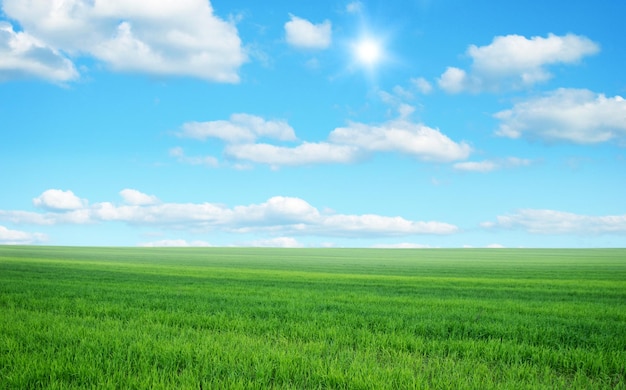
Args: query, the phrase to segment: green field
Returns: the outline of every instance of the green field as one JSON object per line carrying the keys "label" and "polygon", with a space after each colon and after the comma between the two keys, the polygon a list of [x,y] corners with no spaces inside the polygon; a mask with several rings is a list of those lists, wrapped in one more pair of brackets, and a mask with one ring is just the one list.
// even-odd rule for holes
{"label": "green field", "polygon": [[194,389],[239,388],[349,389],[460,388],[488,389],[493,388],[626,388],[626,249],[559,250],[459,249],[380,250],[376,249],[145,248],[80,248],[0,246],[0,389],[66,388],[131,389],[183,388]]}

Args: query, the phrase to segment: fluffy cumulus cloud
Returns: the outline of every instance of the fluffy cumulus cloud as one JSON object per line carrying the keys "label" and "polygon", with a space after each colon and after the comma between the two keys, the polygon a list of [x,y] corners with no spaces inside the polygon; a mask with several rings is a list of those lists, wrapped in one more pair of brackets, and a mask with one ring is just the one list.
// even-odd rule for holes
{"label": "fluffy cumulus cloud", "polygon": [[352,123],[346,127],[336,129],[328,136],[331,142],[338,144],[355,146],[365,151],[374,152],[398,152],[410,155],[420,160],[438,162],[447,162],[468,158],[472,148],[464,142],[458,143],[452,140],[437,129],[431,128],[422,124],[415,123],[405,120],[394,120],[375,126],[359,123]]}
{"label": "fluffy cumulus cloud", "polygon": [[16,230],[12,230],[0,225],[0,244],[5,245],[22,245],[39,243],[45,241],[49,238],[44,234],[40,233],[32,233],[21,231]]}
{"label": "fluffy cumulus cloud", "polygon": [[522,209],[513,214],[501,216],[497,217],[495,222],[486,222],[481,225],[486,228],[517,229],[522,229],[535,234],[578,234],[582,235],[595,234],[626,234],[626,215],[592,216],[560,211],[539,209]]}
{"label": "fluffy cumulus cloud", "polygon": [[123,199],[125,203],[132,205],[149,205],[159,203],[159,201],[157,197],[153,195],[148,195],[134,189],[125,189],[121,191],[120,190],[120,194]]}
{"label": "fluffy cumulus cloud", "polygon": [[477,91],[478,89],[477,87],[473,87],[469,85],[468,78],[466,71],[455,67],[448,67],[438,80],[438,85],[444,90],[449,93],[459,93],[465,90],[471,89]]}
{"label": "fluffy cumulus cloud", "polygon": [[452,165],[455,170],[467,172],[478,172],[485,173],[504,168],[510,168],[530,165],[532,161],[528,159],[524,159],[512,157],[504,159],[459,162]]}
{"label": "fluffy cumulus cloud", "polygon": [[55,82],[66,82],[78,78],[78,73],[72,62],[56,49],[25,32],[15,32],[10,24],[0,21],[0,75],[0,81],[12,79],[18,79],[35,77]]}
{"label": "fluffy cumulus cloud", "polygon": [[[398,104],[400,118],[375,125],[353,122],[344,127],[334,129],[329,135],[327,141],[317,142],[302,142],[296,145],[278,145],[254,142],[261,138],[266,138],[281,141],[293,141],[297,140],[294,130],[285,120],[266,120],[257,116],[246,114],[233,114],[230,119],[205,122],[187,122],[176,135],[183,137],[204,140],[210,138],[219,139],[227,143],[223,154],[231,160],[269,165],[273,167],[319,164],[343,164],[357,162],[374,153],[386,152],[407,154],[421,161],[434,162],[450,162],[467,158],[471,152],[471,148],[466,142],[455,142],[440,131],[420,123],[414,123],[407,118],[413,110],[413,106]],[[182,149],[178,147],[170,150],[170,155],[182,162],[189,162]],[[382,92],[382,96],[395,101],[394,95]],[[200,163],[201,157],[195,159]]]}
{"label": "fluffy cumulus cloud", "polygon": [[87,201],[78,197],[70,190],[65,191],[57,189],[48,189],[39,196],[33,199],[33,204],[38,207],[50,210],[76,210],[86,207]]}
{"label": "fluffy cumulus cloud", "polygon": [[[76,72],[68,58],[83,56],[93,57],[105,63],[114,70],[167,75],[181,75],[221,82],[235,82],[239,81],[238,68],[247,60],[235,25],[215,16],[210,2],[203,0],[166,0],[155,3],[140,0],[110,1],[68,0],[5,0],[2,5],[5,14],[20,24],[24,30],[22,49],[11,48],[13,56],[23,60],[26,54],[31,68],[54,65],[60,74],[55,79],[65,80],[75,78]],[[0,38],[0,48],[6,41],[6,26]],[[41,75],[32,71],[32,75],[48,78],[52,74],[48,71]],[[30,45],[31,50],[23,50]],[[69,55],[64,57],[61,52]]]}
{"label": "fluffy cumulus cloud", "polygon": [[[281,237],[286,234],[293,235],[341,236],[345,237],[378,236],[403,236],[425,234],[450,234],[459,231],[455,225],[436,221],[412,221],[398,216],[392,217],[370,214],[357,215],[322,212],[301,198],[279,196],[273,197],[262,203],[229,207],[222,204],[204,203],[174,203],[158,202],[157,198],[132,189],[125,189],[121,193],[125,202],[121,204],[103,202],[90,204],[82,201],[80,210],[73,208],[76,204],[66,207],[61,207],[57,200],[51,203],[56,206],[43,213],[39,212],[0,210],[0,220],[7,220],[16,224],[54,225],[59,224],[81,224],[115,222],[122,222],[134,225],[154,226],[166,229],[197,231],[218,230],[231,233],[244,233],[263,232]],[[36,199],[45,199],[44,195],[57,190],[49,190]],[[74,196],[70,191],[66,191],[64,197]]]}
{"label": "fluffy cumulus cloud", "polygon": [[277,225],[287,225],[310,224],[315,222],[320,216],[319,211],[307,202],[299,198],[291,197],[275,196],[263,203],[244,206],[237,206],[230,210],[228,218],[230,222],[233,222],[237,229],[244,231],[257,226],[264,226],[276,224]]}
{"label": "fluffy cumulus cloud", "polygon": [[328,19],[319,24],[315,24],[305,19],[290,14],[290,21],[286,22],[284,26],[285,30],[286,38],[287,43],[297,48],[310,49],[323,49],[327,48],[331,45],[332,27],[331,23]]}
{"label": "fluffy cumulus cloud", "polygon": [[490,45],[484,46],[471,45],[468,49],[466,54],[473,60],[470,71],[454,67],[448,67],[438,80],[439,86],[449,93],[470,92],[478,92],[486,90],[496,91],[502,89],[527,87],[549,79],[553,77],[546,67],[556,64],[574,64],[580,61],[583,57],[595,54],[600,50],[599,45],[586,37],[572,34],[561,36],[550,34],[546,37],[537,36],[529,38],[518,35],[496,36]]}
{"label": "fluffy cumulus cloud", "polygon": [[588,144],[604,142],[612,140],[624,141],[626,137],[626,100],[620,96],[610,97],[583,89],[559,89],[543,96],[518,103],[511,109],[498,112],[494,116],[501,121],[497,134],[504,137],[515,138],[523,137],[531,139],[539,139],[549,142],[556,142],[561,141]]}

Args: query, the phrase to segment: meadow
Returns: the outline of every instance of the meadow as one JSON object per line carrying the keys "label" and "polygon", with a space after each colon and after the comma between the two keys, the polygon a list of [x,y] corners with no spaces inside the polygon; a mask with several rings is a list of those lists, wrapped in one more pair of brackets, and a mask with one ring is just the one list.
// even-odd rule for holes
{"label": "meadow", "polygon": [[211,389],[222,388],[245,389],[277,388],[294,389],[457,389],[626,388],[626,249],[288,249],[252,248],[104,248],[21,246],[0,246],[0,389]]}

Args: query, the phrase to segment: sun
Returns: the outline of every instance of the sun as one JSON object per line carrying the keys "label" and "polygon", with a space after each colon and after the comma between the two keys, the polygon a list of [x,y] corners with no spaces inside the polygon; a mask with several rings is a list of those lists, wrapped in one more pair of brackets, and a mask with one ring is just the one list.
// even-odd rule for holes
{"label": "sun", "polygon": [[377,64],[381,60],[382,56],[382,48],[380,42],[374,39],[370,38],[363,38],[354,45],[354,52],[357,59],[361,64],[371,67]]}

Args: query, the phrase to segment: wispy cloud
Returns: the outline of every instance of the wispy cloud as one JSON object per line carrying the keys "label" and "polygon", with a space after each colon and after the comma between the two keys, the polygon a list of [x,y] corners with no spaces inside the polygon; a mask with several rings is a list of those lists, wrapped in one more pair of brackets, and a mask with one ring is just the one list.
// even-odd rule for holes
{"label": "wispy cloud", "polygon": [[260,240],[256,240],[248,244],[244,244],[243,246],[261,247],[267,247],[290,248],[300,248],[305,246],[292,237],[275,237],[277,238],[272,238]]}
{"label": "wispy cloud", "polygon": [[591,216],[553,210],[539,209],[522,209],[513,214],[498,216],[494,222],[484,222],[481,226],[491,229],[521,229],[536,234],[578,234],[582,235],[595,234],[606,234],[610,233],[621,234],[626,234],[626,215]]}
{"label": "wispy cloud", "polygon": [[186,155],[182,147],[174,147],[169,150],[169,155],[176,158],[180,163],[192,165],[201,165],[209,167],[218,167],[219,163],[218,159],[212,156],[190,156]]}
{"label": "wispy cloud", "polygon": [[372,246],[372,248],[393,249],[421,249],[434,248],[431,246],[422,244],[410,243],[398,243],[394,244],[376,244]]}
{"label": "wispy cloud", "polygon": [[424,78],[423,77],[420,77],[411,79],[412,84],[420,93],[425,95],[429,94],[433,91],[433,87],[431,83]]}
{"label": "wispy cloud", "polygon": [[346,5],[346,12],[353,14],[357,14],[362,12],[363,10],[363,3],[360,1],[352,1]]}
{"label": "wispy cloud", "polygon": [[342,145],[325,142],[313,143],[305,142],[301,144],[293,147],[279,146],[268,144],[239,144],[229,145],[225,150],[225,154],[234,159],[256,163],[267,164],[274,167],[319,164],[339,163],[341,164],[350,163],[358,160],[362,154],[359,148],[349,145]]}
{"label": "wispy cloud", "polygon": [[473,161],[459,162],[452,165],[455,170],[469,172],[479,172],[484,173],[502,169],[527,166],[533,163],[530,159],[524,159],[513,157],[508,157],[510,158],[478,161]]}
{"label": "wispy cloud", "polygon": [[209,138],[216,138],[231,143],[253,142],[259,138],[268,138],[286,141],[291,141],[296,139],[295,133],[292,127],[284,120],[266,120],[259,116],[242,113],[232,114],[229,120],[222,120],[202,122],[188,122],[183,125],[181,131],[176,134],[181,137],[201,140],[205,140]]}
{"label": "wispy cloud", "polygon": [[197,240],[192,241],[188,241],[183,239],[166,239],[162,240],[140,243],[136,246],[145,247],[209,247],[213,245],[205,241]]}

